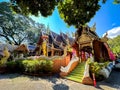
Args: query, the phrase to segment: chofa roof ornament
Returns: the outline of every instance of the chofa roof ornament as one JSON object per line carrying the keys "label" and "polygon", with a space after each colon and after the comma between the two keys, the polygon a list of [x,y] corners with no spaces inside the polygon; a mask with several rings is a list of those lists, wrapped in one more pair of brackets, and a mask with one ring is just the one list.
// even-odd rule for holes
{"label": "chofa roof ornament", "polygon": [[94,23],[94,25],[89,29],[94,32],[95,32],[96,28],[96,23]]}
{"label": "chofa roof ornament", "polygon": [[107,38],[108,34],[106,31],[106,35],[105,33],[104,37],[103,37],[99,40],[102,42],[107,42],[108,40],[108,36]]}

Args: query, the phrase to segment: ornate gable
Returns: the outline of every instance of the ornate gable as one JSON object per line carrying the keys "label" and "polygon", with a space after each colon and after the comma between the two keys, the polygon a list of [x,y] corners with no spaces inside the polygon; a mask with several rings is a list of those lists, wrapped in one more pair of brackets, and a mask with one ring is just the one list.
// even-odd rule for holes
{"label": "ornate gable", "polygon": [[91,42],[92,39],[86,34],[82,34],[79,38],[78,40],[79,44],[90,42]]}

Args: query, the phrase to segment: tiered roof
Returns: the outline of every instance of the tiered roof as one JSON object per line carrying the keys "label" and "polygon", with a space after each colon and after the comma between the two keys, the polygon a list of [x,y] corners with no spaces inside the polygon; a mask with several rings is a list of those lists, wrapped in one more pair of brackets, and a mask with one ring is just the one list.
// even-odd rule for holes
{"label": "tiered roof", "polygon": [[52,43],[55,49],[63,50],[64,48],[67,44],[67,39],[69,42],[70,45],[71,43],[71,46],[74,41],[74,39],[70,37],[69,37],[65,34],[61,32],[62,33],[58,34],[52,31],[50,31],[49,34],[44,32],[40,32],[40,37],[38,41],[38,44],[41,44],[42,42],[41,36],[46,35],[48,36],[48,47],[52,47]]}

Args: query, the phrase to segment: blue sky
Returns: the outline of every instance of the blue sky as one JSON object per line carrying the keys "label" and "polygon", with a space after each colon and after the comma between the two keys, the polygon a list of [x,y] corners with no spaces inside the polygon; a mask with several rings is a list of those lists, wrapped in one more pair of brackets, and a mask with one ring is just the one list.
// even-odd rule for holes
{"label": "blue sky", "polygon": [[47,18],[41,16],[37,17],[31,16],[32,19],[40,23],[44,23],[46,26],[46,28],[49,24],[49,28],[53,31],[57,33],[60,33],[60,31],[63,32],[69,32],[67,31],[72,32],[70,31],[75,32],[76,28],[75,30],[74,26],[70,26],[68,27],[66,23],[60,18],[59,13],[57,9],[56,8],[52,15],[47,17]]}
{"label": "blue sky", "polygon": [[[113,4],[113,0],[107,0],[107,2],[101,6],[100,10],[96,12],[96,14],[91,20],[88,24],[90,27],[95,23],[96,23],[96,31],[99,36],[102,37],[103,34],[107,32],[108,32],[109,37],[115,37],[116,35],[120,35],[120,4],[117,5]],[[49,24],[50,29],[55,32],[58,33],[61,31],[64,32],[75,32],[76,29],[72,26],[68,27],[66,23],[61,19],[57,10],[56,8],[52,15],[47,17],[47,18],[41,16],[37,17],[31,16],[31,18],[37,22],[45,24],[46,28]],[[10,1],[8,0],[0,0],[1,1]]]}
{"label": "blue sky", "polygon": [[96,23],[96,29],[97,27],[96,32],[97,32],[99,36],[101,36],[108,31],[109,33],[110,34],[111,34],[116,31],[117,30],[117,32],[119,32],[115,34],[118,34],[119,33],[120,35],[120,28],[118,31],[117,29],[119,28],[120,26],[120,4],[117,5],[113,4],[113,0],[107,0],[106,4],[103,4],[101,7],[101,8],[91,20],[89,23],[90,27],[95,21]]}

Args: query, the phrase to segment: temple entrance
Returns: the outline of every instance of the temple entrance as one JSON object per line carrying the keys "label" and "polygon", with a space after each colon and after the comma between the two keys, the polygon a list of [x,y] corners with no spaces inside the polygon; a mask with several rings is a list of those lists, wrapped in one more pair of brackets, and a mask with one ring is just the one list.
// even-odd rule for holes
{"label": "temple entrance", "polygon": [[84,46],[81,50],[80,48],[80,53],[81,59],[82,61],[86,61],[90,56],[92,53],[92,47],[88,46]]}
{"label": "temple entrance", "polygon": [[80,50],[88,53],[92,53],[92,47],[88,46],[85,46]]}

